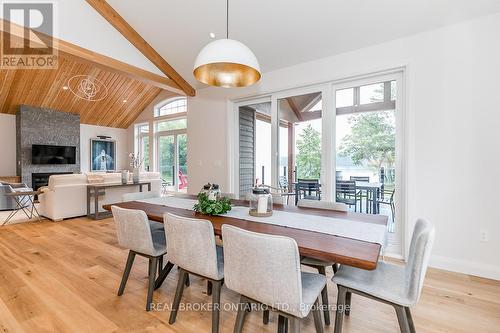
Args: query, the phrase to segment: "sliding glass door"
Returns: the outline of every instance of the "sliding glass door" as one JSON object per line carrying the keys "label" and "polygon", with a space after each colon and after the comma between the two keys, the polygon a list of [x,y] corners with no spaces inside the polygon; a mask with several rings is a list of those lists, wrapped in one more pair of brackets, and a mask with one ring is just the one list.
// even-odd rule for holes
{"label": "sliding glass door", "polygon": [[318,184],[313,191],[306,190],[303,194],[308,197],[321,198],[322,140],[322,91],[293,95],[277,98],[278,118],[276,124],[278,140],[277,154],[278,158],[275,184],[283,191],[291,192],[296,188],[301,189],[302,184],[311,183]]}
{"label": "sliding glass door", "polygon": [[157,169],[160,173],[164,186],[167,190],[187,192],[187,179],[188,175],[187,166],[187,146],[186,119],[173,120],[158,122],[156,124],[157,159],[158,163]]}

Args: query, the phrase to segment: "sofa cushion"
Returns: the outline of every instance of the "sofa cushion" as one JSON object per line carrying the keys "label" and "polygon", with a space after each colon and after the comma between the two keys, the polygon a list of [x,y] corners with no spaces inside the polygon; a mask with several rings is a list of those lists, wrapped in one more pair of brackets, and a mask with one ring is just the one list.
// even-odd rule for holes
{"label": "sofa cushion", "polygon": [[54,190],[55,185],[56,186],[62,185],[81,184],[87,184],[87,176],[83,174],[69,174],[65,175],[53,175],[49,177],[49,183],[48,185],[50,190]]}

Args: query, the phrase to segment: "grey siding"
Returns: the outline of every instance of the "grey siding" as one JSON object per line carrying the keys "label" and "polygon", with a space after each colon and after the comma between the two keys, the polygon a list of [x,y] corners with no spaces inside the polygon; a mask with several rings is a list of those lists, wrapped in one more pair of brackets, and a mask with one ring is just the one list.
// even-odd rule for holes
{"label": "grey siding", "polygon": [[249,193],[254,184],[255,176],[255,111],[247,108],[240,108],[239,113],[239,189],[240,198],[244,199],[247,193]]}

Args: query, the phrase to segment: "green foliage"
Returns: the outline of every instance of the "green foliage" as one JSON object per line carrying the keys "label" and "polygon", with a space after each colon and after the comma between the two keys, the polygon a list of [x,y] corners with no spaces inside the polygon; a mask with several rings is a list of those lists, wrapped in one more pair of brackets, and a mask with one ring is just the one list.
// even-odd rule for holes
{"label": "green foliage", "polygon": [[198,194],[197,199],[198,197],[198,203],[194,205],[193,209],[197,212],[206,215],[219,215],[224,214],[231,210],[231,202],[229,198],[223,197],[216,200],[208,200],[208,194],[203,192]]}
{"label": "green foliage", "polygon": [[390,166],[394,165],[395,147],[395,127],[393,123],[393,111],[383,111],[379,112],[369,112],[353,115],[348,119],[351,126],[351,133],[343,138],[341,143],[339,152],[340,156],[350,157],[356,165],[360,165],[365,162],[378,171],[383,165]]}
{"label": "green foliage", "polygon": [[306,178],[311,179],[320,177],[321,163],[321,134],[309,124],[299,135],[299,139],[297,141],[297,145],[298,153],[296,158],[298,178]]}

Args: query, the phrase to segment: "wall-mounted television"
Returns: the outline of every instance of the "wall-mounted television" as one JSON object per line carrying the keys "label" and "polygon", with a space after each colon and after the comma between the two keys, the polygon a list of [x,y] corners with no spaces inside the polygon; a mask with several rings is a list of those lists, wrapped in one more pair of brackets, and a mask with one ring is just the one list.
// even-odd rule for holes
{"label": "wall-mounted television", "polygon": [[44,145],[32,145],[32,164],[76,164],[76,146],[66,146]]}

